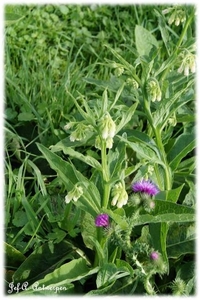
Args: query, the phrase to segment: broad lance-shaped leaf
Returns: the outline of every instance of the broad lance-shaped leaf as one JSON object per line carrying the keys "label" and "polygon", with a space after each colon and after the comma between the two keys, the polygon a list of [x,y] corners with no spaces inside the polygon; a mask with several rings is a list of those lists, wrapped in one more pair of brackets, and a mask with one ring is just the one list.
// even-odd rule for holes
{"label": "broad lance-shaped leaf", "polygon": [[90,181],[78,171],[76,169],[73,165],[65,161],[60,157],[54,153],[53,153],[48,149],[44,146],[38,143],[37,146],[49,163],[52,169],[54,169],[60,177],[69,191],[73,189],[75,184],[78,183],[84,188],[84,192],[79,201],[73,203],[85,211],[91,213],[94,217],[99,213],[100,207],[100,202],[101,200],[99,192],[94,183]]}
{"label": "broad lance-shaped leaf", "polygon": [[63,287],[67,286],[67,288],[71,287],[69,284],[75,281],[78,281],[82,279],[85,279],[90,276],[98,272],[99,268],[100,267],[97,267],[93,269],[89,269],[86,263],[85,259],[81,258],[78,259],[74,259],[69,262],[64,264],[60,267],[56,269],[52,272],[46,275],[43,279],[39,280],[31,285],[27,290],[21,293],[21,295],[32,294],[34,289],[34,287],[39,289],[39,287],[45,287],[44,291],[44,295],[48,289],[50,295],[54,294],[51,291],[57,287]]}
{"label": "broad lance-shaped leaf", "polygon": [[193,83],[192,79],[191,81],[189,81],[186,87],[180,90],[173,95],[169,98],[165,98],[160,101],[159,106],[155,112],[153,114],[153,123],[154,127],[158,127],[163,128],[171,115],[179,108],[188,102],[194,99],[194,94],[190,87]]}
{"label": "broad lance-shaped leaf", "polygon": [[181,160],[190,152],[195,148],[195,137],[193,133],[189,134],[182,133],[184,134],[181,135],[177,138],[175,143],[170,151],[167,156],[168,161],[170,166],[172,169],[172,170],[176,170]]}
{"label": "broad lance-shaped leaf", "polygon": [[194,254],[195,252],[195,241],[196,229],[194,224],[192,223],[184,223],[180,224],[174,223],[170,226],[169,231],[169,233],[167,239],[167,253],[169,258],[176,258],[176,259],[182,255],[189,254]]}
{"label": "broad lance-shaped leaf", "polygon": [[[140,225],[148,223],[170,222],[194,222],[195,220],[195,210],[192,208],[167,201],[159,200],[155,200],[155,208],[150,215],[144,212],[145,213],[139,215],[135,222],[135,225]],[[130,206],[128,211],[126,211],[127,215],[129,215],[135,211]]]}
{"label": "broad lance-shaped leaf", "polygon": [[116,132],[117,133],[130,121],[133,115],[138,104],[138,102],[135,103],[129,108],[128,109],[126,112],[122,112],[122,118],[119,124],[117,125]]}
{"label": "broad lance-shaped leaf", "polygon": [[148,146],[142,143],[134,142],[132,142],[125,138],[120,136],[117,136],[123,141],[132,149],[140,156],[145,159],[151,161],[151,163],[155,162],[153,163],[159,164],[165,166],[163,162],[159,159],[158,155]]}
{"label": "broad lance-shaped leaf", "polygon": [[113,263],[106,263],[108,264],[104,264],[98,273],[96,283],[98,288],[109,285],[112,281],[116,281],[119,278],[124,277],[130,275],[129,270],[126,268],[122,267],[118,267]]}
{"label": "broad lance-shaped leaf", "polygon": [[62,149],[64,153],[70,156],[78,159],[93,167],[94,168],[95,168],[100,171],[102,171],[102,168],[100,163],[94,158],[90,156],[89,155],[85,156],[77,151],[76,151],[73,149],[69,147],[63,147]]}
{"label": "broad lance-shaped leaf", "polygon": [[138,52],[140,56],[145,55],[147,55],[148,56],[153,45],[157,47],[156,48],[158,47],[158,43],[154,36],[146,29],[144,27],[137,25],[136,24],[135,31],[135,37],[136,47]]}
{"label": "broad lance-shaped leaf", "polygon": [[44,244],[32,252],[20,266],[15,272],[13,277],[14,283],[22,283],[28,281],[29,285],[38,280],[43,278],[48,273],[52,272],[52,269],[55,269],[57,265],[61,263],[64,257],[67,258],[67,255],[69,258],[75,254],[76,254],[71,246],[68,242],[62,241],[61,243],[53,245],[53,249],[51,249],[49,244]]}

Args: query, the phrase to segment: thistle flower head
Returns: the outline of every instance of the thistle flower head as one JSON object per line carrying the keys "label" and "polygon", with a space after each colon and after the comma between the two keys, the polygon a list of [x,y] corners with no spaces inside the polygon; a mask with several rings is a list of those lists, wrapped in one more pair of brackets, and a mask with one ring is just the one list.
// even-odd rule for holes
{"label": "thistle flower head", "polygon": [[95,220],[95,225],[98,227],[107,227],[109,224],[109,216],[106,214],[101,214],[97,216]]}
{"label": "thistle flower head", "polygon": [[159,194],[159,190],[157,186],[149,180],[140,180],[142,181],[135,182],[132,186],[133,191],[136,192],[144,193],[148,195],[153,196],[157,194],[158,192]]}

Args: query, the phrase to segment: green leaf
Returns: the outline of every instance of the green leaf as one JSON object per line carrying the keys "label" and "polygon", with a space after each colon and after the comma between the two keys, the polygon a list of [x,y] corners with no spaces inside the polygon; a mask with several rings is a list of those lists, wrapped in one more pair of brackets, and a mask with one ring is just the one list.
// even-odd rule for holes
{"label": "green leaf", "polygon": [[25,211],[21,210],[20,210],[16,212],[14,216],[14,219],[12,221],[13,225],[17,227],[23,227],[28,221],[27,215]]}
{"label": "green leaf", "polygon": [[73,189],[74,185],[78,182],[84,188],[84,192],[80,199],[74,204],[79,207],[83,210],[90,213],[95,217],[99,212],[100,208],[100,204],[101,198],[99,192],[94,183],[90,181],[78,171],[76,169],[73,165],[65,161],[64,160],[41,144],[37,144],[37,146],[49,163],[52,169],[56,171],[65,185],[69,191]]}
{"label": "green leaf", "polygon": [[87,265],[85,259],[81,258],[77,259],[74,259],[71,261],[62,265],[62,266],[58,268],[52,272],[48,274],[42,279],[38,281],[39,285],[43,285],[47,286],[53,284],[59,283],[66,284],[79,280],[88,276],[89,275],[95,274],[99,269],[99,267],[90,270]]}
{"label": "green leaf", "polygon": [[168,225],[166,223],[162,222],[163,223],[158,223],[154,224],[154,223],[149,224],[149,231],[151,235],[152,240],[152,244],[154,248],[162,254],[163,259],[168,266],[168,260],[166,248],[166,242],[168,229]]}
{"label": "green leaf", "polygon": [[69,8],[65,5],[59,5],[58,7],[60,10],[62,14],[67,15],[69,12]]}
{"label": "green leaf", "polygon": [[55,245],[56,243],[60,243],[65,237],[67,233],[65,231],[61,230],[58,228],[54,228],[52,233],[49,233],[47,236],[48,239],[50,240],[54,240]]}
{"label": "green leaf", "polygon": [[176,259],[182,255],[189,254],[194,254],[195,252],[195,237],[196,233],[195,226],[194,224],[188,224],[184,223],[180,224],[175,223],[170,226],[167,241],[167,253],[169,258],[174,258]]}
{"label": "green leaf", "polygon": [[[195,221],[195,210],[192,208],[167,201],[159,200],[154,200],[155,202],[155,208],[150,216],[150,214],[140,214],[136,220],[135,225],[140,225],[148,223],[172,222],[191,222]],[[134,208],[129,207],[129,211],[125,212],[129,215],[134,212]]]}
{"label": "green leaf", "polygon": [[142,143],[134,142],[132,142],[125,138],[120,136],[118,136],[120,140],[124,141],[127,145],[137,153],[137,155],[151,162],[152,163],[161,164],[159,165],[164,165],[164,164],[159,158],[157,153],[148,146]]}
{"label": "green leaf", "polygon": [[125,165],[126,155],[126,148],[125,143],[124,143],[120,141],[115,149],[115,151],[111,150],[109,151],[108,155],[108,159],[110,172],[110,176],[113,180],[115,178],[118,180],[123,179],[123,170],[125,169],[126,163]]}
{"label": "green leaf", "polygon": [[191,89],[189,89],[193,82],[194,81],[190,80],[185,88],[183,88],[178,91],[169,98],[163,98],[161,102],[160,100],[159,106],[153,114],[153,123],[154,127],[158,127],[163,128],[171,115],[173,115],[175,111],[188,102],[193,100],[194,98],[194,91]]}
{"label": "green leaf", "polygon": [[183,133],[183,134],[179,136],[171,149],[168,154],[167,157],[169,164],[172,169],[172,170],[176,170],[181,160],[190,152],[194,149],[196,144],[195,141],[195,137],[193,133],[189,134],[187,134]]}
{"label": "green leaf", "polygon": [[20,251],[14,248],[14,247],[7,243],[4,243],[5,247],[4,246],[5,256],[5,263],[6,267],[17,267],[21,264],[23,263],[23,262],[26,258]]}
{"label": "green leaf", "polygon": [[180,194],[185,184],[183,182],[183,184],[175,189],[174,189],[167,191],[162,191],[158,194],[156,195],[155,199],[160,199],[170,201],[176,203],[179,199]]}
{"label": "green leaf", "polygon": [[130,121],[135,111],[138,104],[138,102],[134,103],[130,108],[128,108],[126,112],[122,112],[122,117],[120,123],[117,125],[116,132],[117,133]]}
{"label": "green leaf", "polygon": [[111,283],[119,278],[124,277],[130,275],[129,272],[129,270],[123,266],[121,268],[116,266],[114,263],[106,263],[108,264],[104,264],[98,273],[96,283],[98,288],[109,285]]}
{"label": "green leaf", "polygon": [[121,228],[122,230],[126,230],[128,227],[129,226],[127,222],[124,217],[124,210],[122,209],[117,209],[114,211],[112,211],[108,209],[105,208],[104,207],[103,212],[108,214]]}
{"label": "green leaf", "polygon": [[135,30],[135,37],[136,47],[138,52],[140,56],[146,55],[148,56],[150,52],[153,45],[157,47],[155,48],[158,48],[158,43],[154,36],[147,30],[143,27],[138,25],[136,25]]}
{"label": "green leaf", "polygon": [[20,20],[24,18],[25,17],[15,13],[5,13],[5,24],[8,25],[15,23]]}
{"label": "green leaf", "polygon": [[100,163],[94,158],[90,156],[89,155],[85,156],[79,152],[76,151],[71,148],[67,147],[66,147],[62,149],[64,153],[70,156],[78,159],[84,162],[92,167],[98,169],[96,170],[102,171],[102,168]]}
{"label": "green leaf", "polygon": [[22,114],[21,112],[18,116],[18,121],[30,121],[35,119],[35,117],[32,113],[24,112]]}
{"label": "green leaf", "polygon": [[42,278],[47,274],[51,272],[58,265],[63,261],[63,258],[71,257],[73,252],[72,246],[68,243],[64,241],[58,244],[54,244],[53,251],[52,250],[47,243],[41,246],[32,252],[20,266],[14,274],[13,279],[15,283],[22,283],[28,281],[29,285],[38,280]]}
{"label": "green leaf", "polygon": [[[90,240],[90,246],[91,244],[93,249],[95,246],[96,251],[98,255],[99,261],[99,265],[101,266],[105,263],[107,263],[108,259],[107,255],[106,255],[97,239],[93,236],[88,236],[88,240]],[[101,228],[98,229],[101,230]]]}
{"label": "green leaf", "polygon": [[92,240],[90,239],[91,235],[94,239],[97,239],[97,231],[95,225],[94,219],[90,214],[86,213],[85,214],[82,221],[81,226],[81,234],[83,238],[83,240],[87,248],[89,248],[93,250],[94,246],[94,243],[90,241]]}

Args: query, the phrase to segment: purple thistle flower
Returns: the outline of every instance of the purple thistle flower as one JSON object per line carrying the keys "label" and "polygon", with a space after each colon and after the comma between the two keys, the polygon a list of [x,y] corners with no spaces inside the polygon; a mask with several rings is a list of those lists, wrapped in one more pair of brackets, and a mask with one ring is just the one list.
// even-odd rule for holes
{"label": "purple thistle flower", "polygon": [[159,190],[158,187],[149,180],[140,180],[142,181],[135,182],[132,186],[132,188],[134,192],[138,192],[145,193],[152,196],[157,194],[158,192],[159,194]]}
{"label": "purple thistle flower", "polygon": [[109,224],[109,216],[106,214],[101,214],[97,216],[95,220],[95,225],[98,227],[107,227]]}
{"label": "purple thistle flower", "polygon": [[154,251],[154,253],[153,251],[150,255],[150,259],[152,259],[154,261],[158,260],[159,256],[159,254],[158,253]]}

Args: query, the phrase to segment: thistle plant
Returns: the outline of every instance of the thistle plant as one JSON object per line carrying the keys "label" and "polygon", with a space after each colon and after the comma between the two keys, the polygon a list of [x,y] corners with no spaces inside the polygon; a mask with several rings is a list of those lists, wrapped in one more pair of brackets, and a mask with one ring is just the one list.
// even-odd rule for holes
{"label": "thistle plant", "polygon": [[[42,145],[37,145],[64,185],[67,217],[74,209],[81,210],[81,233],[85,246],[94,252],[94,256],[86,259],[90,266],[90,271],[96,273],[96,294],[106,292],[128,290],[130,294],[135,292],[151,295],[161,292],[157,287],[155,274],[167,281],[174,253],[170,254],[169,233],[172,223],[193,222],[192,208],[184,205],[181,195],[188,180],[185,174],[188,164],[192,171],[190,156],[195,146],[192,126],[188,120],[188,113],[193,116],[195,56],[191,50],[193,39],[187,44],[187,37],[190,33],[189,29],[194,19],[194,8],[190,5],[188,10],[184,7],[173,7],[163,11],[155,8],[155,13],[161,24],[182,26],[180,35],[174,34],[172,28],[168,34],[173,34],[174,44],[168,47],[167,43],[161,45],[165,49],[163,53],[153,33],[137,24],[135,29],[136,47],[133,52],[136,57],[131,61],[127,60],[123,51],[119,52],[105,43],[105,47],[114,60],[106,59],[105,68],[110,67],[110,81],[101,82],[97,79],[84,78],[87,83],[95,85],[94,91],[90,91],[83,95],[78,91],[72,93],[66,86],[66,98],[74,103],[74,111],[70,117],[72,121],[62,126],[66,133],[66,138],[51,146],[51,151]],[[172,286],[173,294],[177,285],[184,291],[185,285],[175,280]],[[111,80],[114,76],[115,82],[112,86]],[[165,13],[170,15],[165,21]]]}

